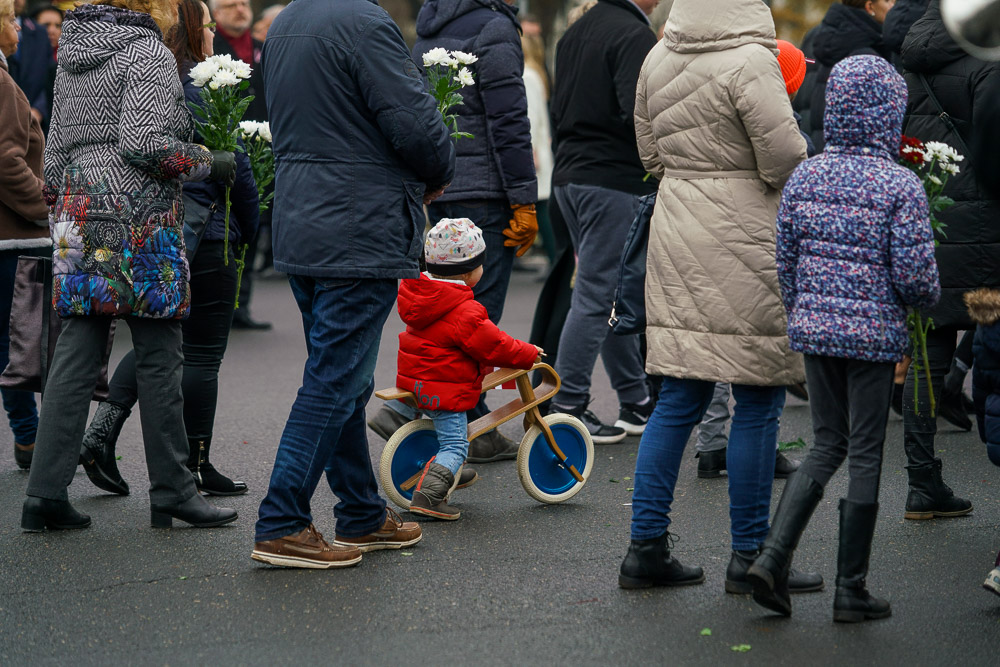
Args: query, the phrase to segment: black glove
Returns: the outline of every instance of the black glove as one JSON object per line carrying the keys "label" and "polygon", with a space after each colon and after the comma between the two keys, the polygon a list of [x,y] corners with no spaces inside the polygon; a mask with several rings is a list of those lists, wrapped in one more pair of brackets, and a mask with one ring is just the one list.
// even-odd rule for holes
{"label": "black glove", "polygon": [[210,175],[210,179],[214,180],[227,187],[231,187],[235,184],[236,166],[235,155],[233,152],[212,150],[211,152],[213,159]]}

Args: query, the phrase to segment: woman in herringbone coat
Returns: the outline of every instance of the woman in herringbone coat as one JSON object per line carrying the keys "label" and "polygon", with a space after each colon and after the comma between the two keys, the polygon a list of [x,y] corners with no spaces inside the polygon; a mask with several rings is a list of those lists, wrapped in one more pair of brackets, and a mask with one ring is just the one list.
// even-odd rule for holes
{"label": "woman in herringbone coat", "polygon": [[194,480],[185,466],[188,451],[182,416],[181,373],[181,321],[188,313],[190,296],[182,230],[181,181],[211,178],[231,183],[235,171],[233,154],[214,152],[191,142],[193,124],[170,51],[164,46],[162,34],[176,21],[176,4],[170,0],[102,0],[67,13],[61,40],[51,129],[45,153],[45,192],[50,207],[50,230],[53,242],[53,304],[65,321],[50,367],[22,519],[24,531],[88,527],[91,519],[70,506],[66,491],[77,465],[91,395],[112,317],[128,322],[135,350],[145,450],[150,481],[151,516],[154,527],[169,527],[173,517],[198,526],[219,526],[237,519],[235,510],[211,507],[196,491]]}

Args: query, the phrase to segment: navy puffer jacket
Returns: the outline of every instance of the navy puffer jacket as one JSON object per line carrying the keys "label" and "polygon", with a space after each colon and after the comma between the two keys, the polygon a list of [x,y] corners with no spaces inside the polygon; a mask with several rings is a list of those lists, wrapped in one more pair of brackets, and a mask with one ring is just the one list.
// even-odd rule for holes
{"label": "navy puffer jacket", "polygon": [[457,144],[457,167],[455,179],[440,200],[444,202],[474,199],[506,199],[510,205],[536,203],[537,189],[523,76],[523,56],[515,8],[500,0],[426,0],[417,17],[417,41],[413,49],[414,60],[422,66],[422,54],[437,47],[474,54],[480,60],[469,67],[476,79],[476,85],[462,90],[464,104],[456,109],[459,130],[474,135],[473,139],[460,139]]}
{"label": "navy puffer jacket", "polygon": [[973,394],[980,437],[986,444],[989,457],[994,464],[1000,466],[1000,290],[984,288],[965,294],[965,300],[971,318],[977,325],[973,346],[974,363],[973,368]]}
{"label": "navy puffer jacket", "polygon": [[280,13],[269,30],[262,61],[266,97],[276,159],[275,197],[272,220],[275,269],[289,274],[350,280],[411,278],[419,275],[418,261],[423,247],[422,233],[426,223],[422,206],[422,196],[447,184],[454,178],[454,144],[395,23],[373,0],[296,0]]}

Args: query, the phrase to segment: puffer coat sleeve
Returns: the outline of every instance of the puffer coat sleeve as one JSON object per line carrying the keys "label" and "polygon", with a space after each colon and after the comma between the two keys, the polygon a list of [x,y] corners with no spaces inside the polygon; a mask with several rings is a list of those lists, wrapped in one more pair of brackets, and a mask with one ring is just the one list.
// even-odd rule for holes
{"label": "puffer coat sleeve", "polygon": [[[177,74],[172,62],[154,63],[136,61],[128,68],[121,105],[119,128],[118,151],[127,163],[154,178],[162,180],[204,180],[209,176],[212,160],[211,155],[205,147],[179,140],[170,128],[176,111],[175,91]],[[157,55],[164,59],[169,58],[169,52],[162,50]]]}

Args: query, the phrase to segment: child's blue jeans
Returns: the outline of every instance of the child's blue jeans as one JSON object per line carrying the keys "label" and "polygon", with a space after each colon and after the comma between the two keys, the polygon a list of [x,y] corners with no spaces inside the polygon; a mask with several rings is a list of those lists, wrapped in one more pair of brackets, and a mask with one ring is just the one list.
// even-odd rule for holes
{"label": "child's blue jeans", "polygon": [[439,448],[435,462],[449,469],[453,475],[456,474],[468,455],[469,444],[468,439],[468,420],[465,412],[454,412],[442,410],[430,410],[422,409],[418,411],[402,401],[390,401],[385,404],[390,408],[411,420],[417,419],[422,415],[434,422]]}

